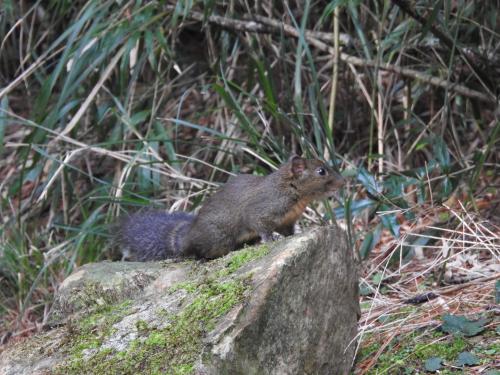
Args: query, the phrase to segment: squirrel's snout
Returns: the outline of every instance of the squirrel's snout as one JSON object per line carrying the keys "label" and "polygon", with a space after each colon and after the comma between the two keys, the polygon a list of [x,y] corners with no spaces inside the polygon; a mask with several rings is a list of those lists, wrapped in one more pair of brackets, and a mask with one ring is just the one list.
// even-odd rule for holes
{"label": "squirrel's snout", "polygon": [[346,178],[341,175],[339,172],[338,175],[337,174],[336,180],[338,187],[341,187],[345,185],[347,181],[346,182]]}
{"label": "squirrel's snout", "polygon": [[329,180],[325,187],[326,187],[325,192],[325,197],[334,197],[338,199],[339,199],[338,192],[346,183],[346,179],[338,173],[336,171],[335,173]]}
{"label": "squirrel's snout", "polygon": [[329,184],[329,188],[332,189],[338,189],[342,187],[346,184],[346,180],[340,173],[336,172],[334,172],[334,175],[333,175]]}

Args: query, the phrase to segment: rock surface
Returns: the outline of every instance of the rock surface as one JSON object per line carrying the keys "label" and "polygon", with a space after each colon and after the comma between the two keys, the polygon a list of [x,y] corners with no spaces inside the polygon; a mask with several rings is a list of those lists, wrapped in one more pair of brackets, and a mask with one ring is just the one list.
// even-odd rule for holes
{"label": "rock surface", "polygon": [[86,265],[75,272],[62,284],[55,300],[50,329],[26,340],[9,345],[0,355],[0,374],[155,374],[347,374],[353,361],[359,307],[356,265],[343,232],[335,226],[316,228],[306,233],[267,245],[233,252],[222,258],[204,263],[196,261],[143,263],[106,262]]}

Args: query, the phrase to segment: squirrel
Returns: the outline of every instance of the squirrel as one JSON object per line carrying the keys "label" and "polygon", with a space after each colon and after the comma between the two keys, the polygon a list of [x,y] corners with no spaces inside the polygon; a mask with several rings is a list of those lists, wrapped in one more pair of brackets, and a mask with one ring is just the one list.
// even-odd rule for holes
{"label": "squirrel", "polygon": [[122,260],[145,261],[156,261],[171,258],[176,258],[183,255],[183,251],[182,242],[194,220],[195,215],[184,212],[178,212],[168,213],[160,211],[147,210],[137,212],[119,221],[117,227],[117,232],[114,237],[117,239],[122,255]]}
{"label": "squirrel", "polygon": [[125,259],[140,261],[148,261],[179,257],[192,257],[211,259],[223,256],[247,243],[254,242],[260,238],[264,243],[273,239],[273,231],[285,236],[294,234],[294,225],[305,210],[307,205],[313,201],[331,196],[344,184],[344,178],[338,173],[319,160],[307,159],[294,155],[277,170],[266,176],[259,176],[244,174],[231,177],[218,191],[207,199],[197,215],[181,212],[167,213],[156,211],[137,212],[120,221],[117,238]]}

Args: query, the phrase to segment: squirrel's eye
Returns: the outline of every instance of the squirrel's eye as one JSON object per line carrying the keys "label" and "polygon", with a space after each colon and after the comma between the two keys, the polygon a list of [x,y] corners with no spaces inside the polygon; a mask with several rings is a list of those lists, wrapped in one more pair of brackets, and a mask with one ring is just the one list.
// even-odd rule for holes
{"label": "squirrel's eye", "polygon": [[326,174],[326,170],[322,167],[319,167],[319,169],[318,167],[316,171],[319,175],[324,176]]}

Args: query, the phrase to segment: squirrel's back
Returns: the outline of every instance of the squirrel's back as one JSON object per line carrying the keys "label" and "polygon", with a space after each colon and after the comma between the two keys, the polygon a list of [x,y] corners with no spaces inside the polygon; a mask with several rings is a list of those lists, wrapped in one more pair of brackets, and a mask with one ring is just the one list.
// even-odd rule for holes
{"label": "squirrel's back", "polygon": [[294,225],[309,204],[314,200],[328,197],[342,186],[344,179],[338,172],[331,169],[324,163],[318,160],[292,156],[287,163],[283,164],[279,169],[266,176],[240,175],[230,178],[227,183],[214,194],[208,198],[196,216],[182,212],[169,214],[156,211],[139,212],[128,217],[121,222],[118,238],[125,257],[132,260],[157,260],[182,256],[193,256],[210,259],[222,256],[248,243],[252,243],[259,239],[266,241],[272,240],[274,231],[286,236],[294,233]]}
{"label": "squirrel's back", "polygon": [[182,252],[183,241],[194,219],[194,215],[183,212],[166,213],[166,212],[151,210],[147,210],[134,213],[120,220],[116,237],[124,259],[135,261],[152,261],[178,257],[183,255]]}
{"label": "squirrel's back", "polygon": [[309,204],[314,200],[329,197],[343,185],[344,179],[337,171],[333,170],[321,161],[294,156],[277,170],[266,176],[242,175],[231,177],[226,184],[206,200],[188,231],[185,244],[185,252],[209,259],[222,256],[246,243],[261,239],[265,241],[272,240],[274,231],[286,236],[294,233],[294,225]]}

